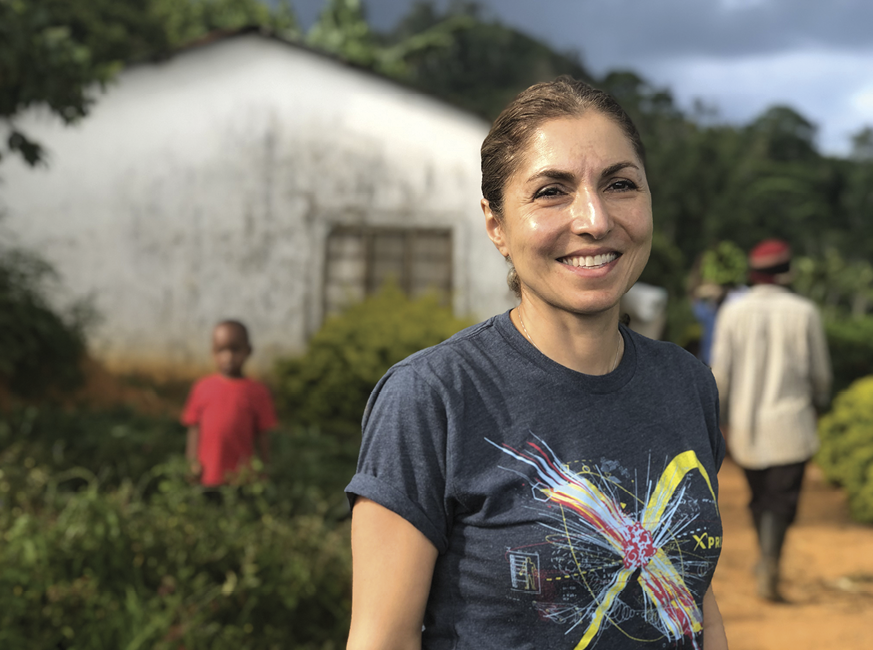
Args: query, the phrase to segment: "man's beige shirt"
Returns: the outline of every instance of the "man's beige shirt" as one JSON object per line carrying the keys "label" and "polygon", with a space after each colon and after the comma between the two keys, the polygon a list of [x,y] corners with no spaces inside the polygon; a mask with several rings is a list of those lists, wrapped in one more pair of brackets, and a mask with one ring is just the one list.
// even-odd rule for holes
{"label": "man's beige shirt", "polygon": [[717,317],[712,355],[712,369],[719,388],[722,421],[728,425],[728,445],[732,456],[741,467],[756,469],[803,461],[810,458],[818,449],[816,409],[827,405],[832,378],[830,360],[819,313],[812,302],[776,285],[757,285],[742,297],[724,304]]}

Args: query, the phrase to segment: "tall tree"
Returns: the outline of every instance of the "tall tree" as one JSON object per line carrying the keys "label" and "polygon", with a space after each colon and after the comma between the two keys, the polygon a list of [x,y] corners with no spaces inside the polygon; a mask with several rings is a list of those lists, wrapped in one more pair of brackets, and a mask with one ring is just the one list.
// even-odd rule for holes
{"label": "tall tree", "polygon": [[748,130],[753,137],[753,143],[763,148],[762,154],[771,160],[783,162],[814,159],[817,155],[814,142],[816,131],[816,126],[789,106],[776,105],[769,108],[749,125]]}
{"label": "tall tree", "polygon": [[846,220],[847,230],[852,233],[852,241],[856,247],[855,251],[865,258],[869,258],[869,253],[873,248],[873,127],[866,127],[858,132],[853,138],[853,148],[850,160],[841,165],[845,181],[841,188],[840,199],[840,208]]}
{"label": "tall tree", "polygon": [[375,36],[366,20],[364,8],[360,0],[328,0],[318,20],[306,35],[306,42],[311,46],[335,54],[348,61],[367,67],[376,67],[379,57],[379,51]]}
{"label": "tall tree", "polygon": [[441,46],[417,49],[406,54],[407,79],[412,85],[489,119],[493,119],[516,94],[531,84],[565,74],[588,80],[593,79],[574,53],[557,53],[547,45],[493,19],[486,18],[476,2],[453,1],[444,12],[438,11],[432,2],[421,1],[414,4],[410,12],[386,38],[389,43],[409,42],[418,36],[429,35]]}
{"label": "tall tree", "polygon": [[[415,29],[388,36],[373,31],[367,22],[365,8],[360,0],[329,0],[318,20],[306,35],[306,43],[315,48],[334,54],[345,60],[374,70],[402,81],[411,81],[415,61],[421,57],[450,48],[458,34],[474,24],[467,16],[457,15],[442,17],[433,14],[433,20],[417,24]],[[418,9],[414,6],[413,13]]]}

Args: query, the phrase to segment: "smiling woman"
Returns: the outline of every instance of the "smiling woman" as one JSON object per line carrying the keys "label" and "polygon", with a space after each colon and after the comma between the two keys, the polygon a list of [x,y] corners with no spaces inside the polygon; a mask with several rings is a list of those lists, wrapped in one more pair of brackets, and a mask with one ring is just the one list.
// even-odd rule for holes
{"label": "smiling woman", "polygon": [[710,582],[722,546],[716,476],[726,449],[718,427],[715,384],[707,368],[676,345],[649,340],[619,325],[619,301],[643,271],[652,243],[652,213],[642,145],[634,125],[610,96],[573,79],[561,78],[523,91],[497,119],[482,147],[483,209],[488,236],[512,266],[510,281],[520,305],[394,366],[374,390],[364,416],[364,434],[357,473],[346,490],[352,503],[353,607],[349,648],[691,648],[723,649],[728,646]]}

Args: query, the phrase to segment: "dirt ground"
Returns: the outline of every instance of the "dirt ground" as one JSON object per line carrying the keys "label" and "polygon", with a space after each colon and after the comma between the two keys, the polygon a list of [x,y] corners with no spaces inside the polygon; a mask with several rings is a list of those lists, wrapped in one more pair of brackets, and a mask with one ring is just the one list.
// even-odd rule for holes
{"label": "dirt ground", "polygon": [[728,459],[719,474],[721,510],[725,529],[723,550],[714,581],[714,587],[725,623],[731,650],[873,650],[873,527],[853,523],[849,517],[845,498],[841,491],[827,485],[818,467],[808,466],[797,523],[789,532],[783,556],[783,593],[789,603],[771,604],[756,598],[752,567],[757,558],[755,535],[746,508],[748,493],[741,470]]}

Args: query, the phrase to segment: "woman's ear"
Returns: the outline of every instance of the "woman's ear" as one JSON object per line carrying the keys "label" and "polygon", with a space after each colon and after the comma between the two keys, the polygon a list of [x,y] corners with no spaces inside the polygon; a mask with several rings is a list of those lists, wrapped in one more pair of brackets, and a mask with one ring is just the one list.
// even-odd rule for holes
{"label": "woman's ear", "polygon": [[504,258],[508,257],[509,252],[503,227],[501,220],[496,216],[492,210],[488,200],[481,198],[480,205],[485,217],[486,230],[489,237],[497,249]]}

